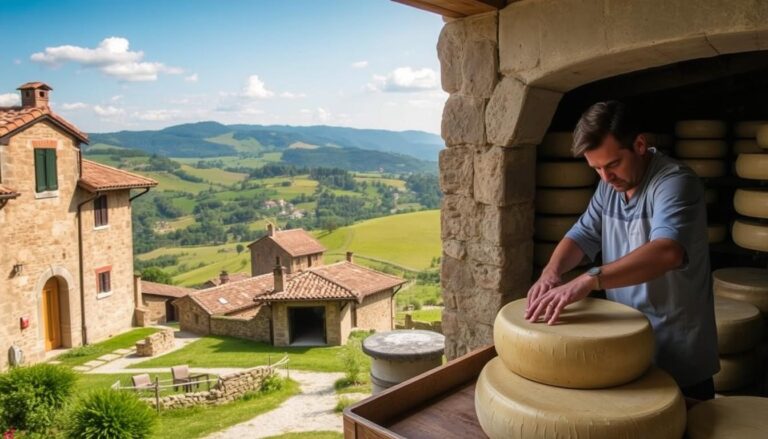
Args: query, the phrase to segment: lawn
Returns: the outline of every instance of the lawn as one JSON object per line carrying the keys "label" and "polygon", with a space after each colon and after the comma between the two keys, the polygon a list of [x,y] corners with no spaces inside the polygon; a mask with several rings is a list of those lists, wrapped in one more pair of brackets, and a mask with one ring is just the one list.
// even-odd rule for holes
{"label": "lawn", "polygon": [[[274,347],[268,344],[228,337],[214,336],[206,336],[197,341],[190,344],[181,349],[153,359],[133,365],[132,368],[162,367],[168,367],[180,364],[187,364],[192,367],[253,367],[278,361],[285,353],[289,355],[290,361],[288,365],[290,369],[326,372],[342,372],[344,368],[342,361],[343,346],[319,347]],[[368,370],[370,366],[370,359],[366,356],[364,370]]]}
{"label": "lawn", "polygon": [[231,172],[215,168],[200,169],[187,165],[182,165],[181,169],[189,174],[203,179],[214,184],[229,185],[243,181],[248,177],[248,174]]}
{"label": "lawn", "polygon": [[411,303],[417,302],[420,305],[437,305],[442,304],[443,300],[442,299],[440,287],[438,284],[431,284],[415,283],[409,287],[404,288],[395,295],[397,310],[403,310],[403,307]]}
{"label": "lawn", "polygon": [[[119,380],[122,387],[128,387],[132,386],[131,377],[137,374],[104,374],[93,373],[89,374],[78,374],[78,379],[75,386],[74,394],[80,394],[95,389],[111,387],[115,382]],[[153,382],[156,377],[160,380],[160,385],[169,384],[172,376],[169,371],[164,373],[151,373],[150,377]],[[183,387],[174,388],[169,387],[160,389],[160,396],[184,393]],[[141,391],[140,396],[145,397],[154,397],[154,390],[150,391]],[[215,385],[216,375],[209,373],[209,379],[213,380],[210,385]],[[208,389],[205,383],[200,383],[199,391],[204,391]]]}
{"label": "lawn", "polygon": [[141,340],[150,335],[160,330],[156,328],[138,328],[110,338],[101,342],[81,347],[75,348],[54,358],[54,360],[59,361],[64,365],[71,366],[77,366],[96,359],[100,356],[110,353],[117,349],[121,349],[133,347],[137,341]]}
{"label": "lawn", "polygon": [[210,184],[206,183],[197,183],[183,180],[174,175],[163,172],[139,172],[143,175],[156,180],[158,183],[157,190],[164,191],[177,191],[197,194],[202,191],[209,189]]}
{"label": "lawn", "polygon": [[335,432],[329,431],[307,431],[309,432],[289,433],[285,434],[276,436],[271,436],[264,439],[343,439],[344,437],[342,433]]}
{"label": "lawn", "polygon": [[[411,311],[407,312],[412,315],[413,320],[417,321],[426,322],[437,322],[442,320],[442,307],[434,307],[436,308],[423,309]],[[396,312],[396,321],[400,322],[404,322],[406,312]]]}

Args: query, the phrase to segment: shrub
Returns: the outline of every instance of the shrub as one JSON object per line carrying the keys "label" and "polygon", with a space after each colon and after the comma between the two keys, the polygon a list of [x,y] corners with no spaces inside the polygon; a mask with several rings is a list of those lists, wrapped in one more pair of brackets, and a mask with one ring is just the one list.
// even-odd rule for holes
{"label": "shrub", "polygon": [[71,394],[76,380],[76,375],[71,369],[62,366],[46,364],[38,364],[28,367],[14,368],[9,372],[0,376],[0,411],[2,418],[0,423],[6,427],[10,427],[31,432],[43,432],[47,430],[54,424],[57,413],[62,407]]}
{"label": "shrub", "polygon": [[107,389],[100,389],[90,393],[78,401],[72,411],[71,420],[67,433],[69,438],[96,439],[140,439],[148,437],[156,418],[155,412],[145,403],[139,400],[135,394]]}
{"label": "shrub", "polygon": [[346,381],[351,384],[356,384],[361,383],[360,375],[363,371],[365,363],[365,358],[362,351],[360,338],[350,338],[345,347],[342,354],[342,360],[344,368],[345,376]]}
{"label": "shrub", "polygon": [[276,373],[272,373],[264,378],[261,384],[259,391],[263,394],[271,393],[282,389],[284,384],[284,380]]}
{"label": "shrub", "polygon": [[347,406],[351,405],[356,402],[355,400],[349,397],[345,396],[341,396],[337,398],[337,403],[334,409],[337,413],[343,412],[343,411]]}
{"label": "shrub", "polygon": [[82,357],[88,356],[101,353],[102,349],[96,345],[84,345],[77,347],[73,348],[66,352],[58,356],[58,360],[64,359]]}

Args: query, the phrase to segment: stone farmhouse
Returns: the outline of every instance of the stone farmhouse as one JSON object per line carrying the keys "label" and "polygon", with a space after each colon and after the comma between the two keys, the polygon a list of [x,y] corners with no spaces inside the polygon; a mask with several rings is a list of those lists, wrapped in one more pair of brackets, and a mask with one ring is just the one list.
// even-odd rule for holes
{"label": "stone farmhouse", "polygon": [[[43,360],[47,351],[62,347],[72,347],[99,341],[132,327],[138,301],[133,286],[133,261],[131,201],[157,184],[154,180],[82,159],[80,145],[88,142],[87,135],[52,111],[48,106],[51,87],[38,81],[20,85],[21,107],[0,107],[0,249],[0,370],[9,367],[9,349],[20,350],[26,363]],[[131,189],[144,189],[137,194],[131,195]]]}
{"label": "stone farmhouse", "polygon": [[135,278],[137,291],[137,295],[141,297],[142,306],[137,315],[136,326],[145,326],[155,324],[161,324],[172,321],[176,321],[178,313],[175,306],[172,302],[176,299],[183,297],[196,290],[188,288],[158,283],[142,280],[138,276]]}
{"label": "stone farmhouse", "polygon": [[[174,302],[178,308],[181,329],[205,335],[227,335],[269,343],[278,346],[340,345],[345,343],[352,328],[382,331],[394,329],[394,295],[404,283],[404,279],[354,264],[351,252],[347,256],[347,260],[328,265],[322,265],[322,247],[303,230],[271,231],[268,236],[250,245],[253,259],[259,260],[265,257],[253,250],[265,247],[268,251],[288,253],[298,248],[305,250],[293,252],[306,265],[309,255],[316,256],[311,267],[289,259],[292,270],[282,266],[280,257],[270,273],[262,274],[255,273],[254,277],[195,292]],[[301,246],[299,237],[309,238]],[[277,244],[289,242],[288,249]],[[259,264],[254,260],[252,266]]]}
{"label": "stone farmhouse", "polygon": [[304,269],[323,264],[323,253],[327,249],[303,229],[278,230],[271,224],[267,224],[268,234],[248,245],[251,253],[251,272],[253,276],[272,272],[277,257],[285,264],[286,273],[290,274]]}

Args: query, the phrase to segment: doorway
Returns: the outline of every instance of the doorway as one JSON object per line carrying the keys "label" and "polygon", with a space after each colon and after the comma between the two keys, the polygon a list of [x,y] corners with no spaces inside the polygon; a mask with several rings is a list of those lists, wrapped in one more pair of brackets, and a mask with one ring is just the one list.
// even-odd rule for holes
{"label": "doorway", "polygon": [[290,338],[290,345],[295,346],[314,346],[327,344],[326,337],[326,330],[325,307],[288,307]]}
{"label": "doorway", "polygon": [[61,319],[61,313],[59,295],[59,286],[56,277],[50,279],[44,284],[42,297],[44,338],[45,344],[45,350],[48,351],[58,348],[62,346]]}

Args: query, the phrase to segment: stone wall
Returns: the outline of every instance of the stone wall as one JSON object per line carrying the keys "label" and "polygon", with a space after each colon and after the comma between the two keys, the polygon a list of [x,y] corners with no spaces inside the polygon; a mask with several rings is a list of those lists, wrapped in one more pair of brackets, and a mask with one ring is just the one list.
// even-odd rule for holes
{"label": "stone wall", "polygon": [[187,331],[201,335],[210,335],[210,317],[207,311],[204,309],[188,296],[176,300],[173,302],[176,306],[178,313],[178,318],[181,330]]}
{"label": "stone wall", "polygon": [[262,274],[272,273],[275,266],[276,258],[279,257],[282,265],[287,273],[295,273],[305,268],[323,265],[323,254],[321,253],[296,257],[292,256],[273,241],[266,238],[255,242],[249,246],[251,254],[251,275],[256,276]]}
{"label": "stone wall", "polygon": [[[161,409],[172,409],[203,405],[217,405],[232,402],[243,396],[247,392],[258,390],[265,378],[275,372],[273,367],[267,366],[259,366],[248,370],[220,376],[217,383],[208,391],[166,396],[159,398],[159,405]],[[142,398],[153,407],[157,407],[157,400],[153,398]]]}
{"label": "stone wall", "polygon": [[396,329],[412,329],[427,330],[437,332],[443,334],[441,321],[429,322],[414,320],[411,314],[409,313],[405,315],[405,320],[403,325],[396,325]]}
{"label": "stone wall", "polygon": [[290,344],[289,319],[288,307],[325,307],[326,342],[329,345],[339,345],[343,344],[342,340],[347,334],[343,337],[341,331],[341,307],[340,302],[322,301],[292,302],[291,303],[279,302],[272,304],[273,340],[274,346],[287,346]]}
{"label": "stone wall", "polygon": [[378,332],[388,331],[393,329],[394,315],[394,302],[392,297],[393,293],[392,289],[365,297],[361,304],[356,305],[356,328],[361,329],[368,330],[372,329]]}
{"label": "stone wall", "polygon": [[241,338],[267,343],[271,343],[271,333],[270,329],[271,321],[271,311],[269,306],[260,306],[251,309],[250,312],[244,313],[234,316],[211,316],[211,334]]}
{"label": "stone wall", "polygon": [[142,296],[143,307],[145,308],[148,315],[147,318],[153,324],[162,324],[167,322],[167,312],[166,303],[174,299],[167,297],[154,295],[143,293]]}
{"label": "stone wall", "polygon": [[137,355],[142,357],[159,355],[173,349],[175,337],[174,336],[174,329],[167,328],[148,336],[143,340],[136,343],[136,351]]}

